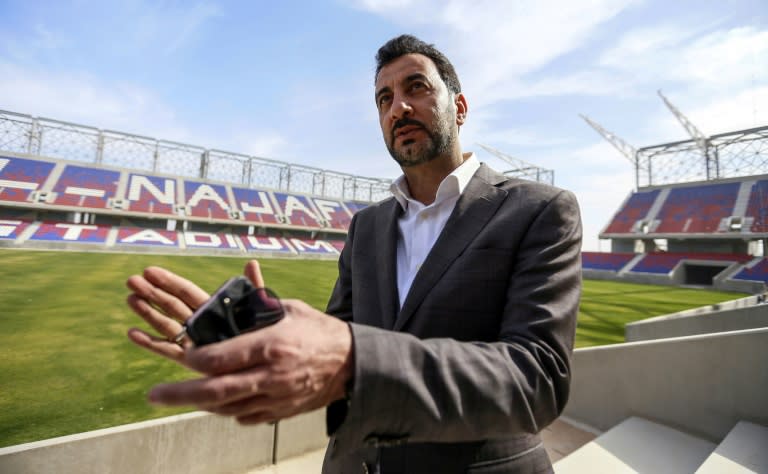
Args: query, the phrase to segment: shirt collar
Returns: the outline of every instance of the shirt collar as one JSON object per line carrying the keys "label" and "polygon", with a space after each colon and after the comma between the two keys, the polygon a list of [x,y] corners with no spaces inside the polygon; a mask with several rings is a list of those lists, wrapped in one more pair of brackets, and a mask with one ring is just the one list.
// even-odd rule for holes
{"label": "shirt collar", "polygon": [[[442,180],[439,186],[434,204],[437,204],[450,197],[461,195],[475,173],[480,166],[480,163],[474,153],[469,153],[463,163]],[[407,183],[405,175],[400,175],[390,186],[390,191],[403,209],[407,210],[409,201],[414,201],[410,193]]]}

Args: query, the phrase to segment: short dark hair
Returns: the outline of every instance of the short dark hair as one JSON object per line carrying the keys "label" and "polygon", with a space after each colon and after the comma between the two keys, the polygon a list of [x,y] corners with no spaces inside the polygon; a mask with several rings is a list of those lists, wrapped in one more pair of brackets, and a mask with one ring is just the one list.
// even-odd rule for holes
{"label": "short dark hair", "polygon": [[382,68],[391,62],[400,57],[407,54],[421,54],[431,59],[435,65],[441,78],[450,92],[456,94],[461,92],[461,85],[455,70],[453,66],[446,56],[435,48],[433,44],[429,44],[411,35],[404,34],[387,41],[378,51],[376,55],[376,69],[375,78],[378,78],[379,73]]}

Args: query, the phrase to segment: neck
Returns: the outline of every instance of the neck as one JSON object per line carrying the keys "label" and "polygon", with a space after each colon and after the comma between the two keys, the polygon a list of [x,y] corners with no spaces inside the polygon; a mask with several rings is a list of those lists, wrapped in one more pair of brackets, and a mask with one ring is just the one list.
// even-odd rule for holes
{"label": "neck", "polygon": [[443,179],[460,166],[469,155],[469,153],[463,155],[460,151],[454,155],[447,157],[439,157],[428,162],[414,166],[402,168],[404,174],[407,182],[411,197],[425,205],[431,204],[436,198],[438,188]]}

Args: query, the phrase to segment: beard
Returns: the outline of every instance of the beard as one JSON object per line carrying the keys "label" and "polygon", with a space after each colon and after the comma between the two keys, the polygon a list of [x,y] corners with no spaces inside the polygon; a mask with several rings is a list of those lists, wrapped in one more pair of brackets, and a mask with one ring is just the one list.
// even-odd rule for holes
{"label": "beard", "polygon": [[[428,128],[421,122],[407,118],[400,119],[394,125],[390,139],[386,143],[387,149],[394,160],[402,167],[410,167],[431,161],[440,156],[449,152],[453,146],[454,140],[448,119],[449,115],[445,111],[438,116],[438,121],[432,129]],[[406,139],[397,149],[395,145],[396,138],[395,134],[397,129],[406,125],[418,126],[427,135],[426,139]]]}

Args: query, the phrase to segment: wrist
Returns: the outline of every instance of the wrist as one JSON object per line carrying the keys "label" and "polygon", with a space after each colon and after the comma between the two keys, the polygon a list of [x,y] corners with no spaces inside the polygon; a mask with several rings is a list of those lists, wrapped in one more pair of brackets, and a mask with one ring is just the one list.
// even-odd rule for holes
{"label": "wrist", "polygon": [[339,400],[350,399],[354,385],[354,347],[351,329],[347,323],[343,323],[345,327],[344,350],[343,362],[334,378],[331,393],[331,402]]}

